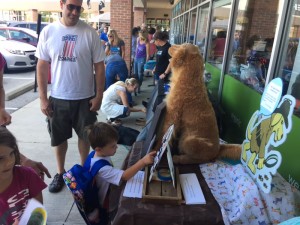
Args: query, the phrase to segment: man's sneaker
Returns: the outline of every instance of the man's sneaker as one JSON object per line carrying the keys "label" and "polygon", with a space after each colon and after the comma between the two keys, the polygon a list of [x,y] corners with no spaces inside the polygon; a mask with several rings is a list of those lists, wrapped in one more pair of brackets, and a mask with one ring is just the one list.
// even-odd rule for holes
{"label": "man's sneaker", "polygon": [[53,193],[57,193],[57,192],[61,191],[65,184],[64,185],[63,174],[56,174],[54,177],[52,182],[50,183],[48,189],[49,187],[49,192]]}

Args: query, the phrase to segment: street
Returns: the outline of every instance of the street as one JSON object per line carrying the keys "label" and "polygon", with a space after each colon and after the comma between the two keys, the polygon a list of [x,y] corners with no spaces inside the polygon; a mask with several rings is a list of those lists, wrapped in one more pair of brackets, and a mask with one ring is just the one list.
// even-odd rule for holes
{"label": "street", "polygon": [[[35,70],[30,69],[32,70],[14,71],[8,73],[4,73],[3,78],[5,79],[3,80],[4,88],[7,95],[9,92],[17,87],[21,88],[23,84],[34,83],[35,79]],[[15,111],[39,97],[38,96],[38,92],[34,92],[34,88],[23,94],[5,102],[5,106],[7,111],[11,113]]]}

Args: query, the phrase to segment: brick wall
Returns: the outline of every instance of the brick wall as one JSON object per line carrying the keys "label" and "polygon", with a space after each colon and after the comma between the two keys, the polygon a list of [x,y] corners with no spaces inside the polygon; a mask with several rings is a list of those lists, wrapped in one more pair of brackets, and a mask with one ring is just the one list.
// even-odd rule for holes
{"label": "brick wall", "polygon": [[128,69],[130,68],[131,43],[131,32],[133,25],[133,1],[131,0],[115,0],[111,1],[110,9],[111,15],[111,23],[110,25],[111,29],[115,29],[117,32],[119,37],[123,39],[125,43],[125,59]]}
{"label": "brick wall", "polygon": [[257,35],[262,37],[262,39],[273,37],[275,36],[275,31],[277,23],[278,17],[277,19],[278,1],[280,0],[255,0],[257,1],[252,1],[253,4],[250,10],[250,15],[252,12],[252,15],[248,18],[251,18],[251,28],[249,37],[256,34]]}
{"label": "brick wall", "polygon": [[141,26],[142,23],[147,21],[145,21],[145,17],[144,8],[139,8],[135,7],[133,11],[134,11],[134,20],[133,25],[134,27]]}

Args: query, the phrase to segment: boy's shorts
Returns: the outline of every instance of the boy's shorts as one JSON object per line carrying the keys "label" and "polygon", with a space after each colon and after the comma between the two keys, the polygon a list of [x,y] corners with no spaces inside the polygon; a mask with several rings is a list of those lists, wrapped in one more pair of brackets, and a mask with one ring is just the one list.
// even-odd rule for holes
{"label": "boy's shorts", "polygon": [[88,125],[94,124],[97,120],[97,112],[90,111],[90,104],[89,102],[91,98],[78,100],[66,100],[58,99],[51,97],[49,98],[53,111],[53,115],[51,118],[47,118],[48,124],[48,129],[51,139],[51,146],[57,146],[59,145],[68,139],[72,137],[72,127],[80,139],[86,140],[85,127]]}

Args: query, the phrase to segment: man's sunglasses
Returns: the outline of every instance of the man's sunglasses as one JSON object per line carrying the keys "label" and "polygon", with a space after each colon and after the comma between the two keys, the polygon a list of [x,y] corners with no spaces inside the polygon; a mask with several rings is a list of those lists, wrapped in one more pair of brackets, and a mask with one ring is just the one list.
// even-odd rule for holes
{"label": "man's sunglasses", "polygon": [[68,10],[72,12],[74,9],[79,13],[81,13],[85,10],[84,9],[83,7],[71,4],[67,4],[66,6]]}

